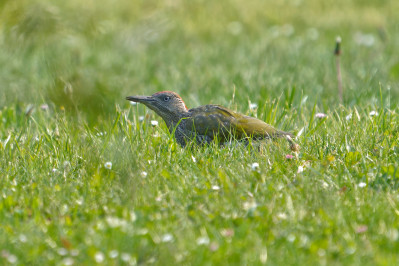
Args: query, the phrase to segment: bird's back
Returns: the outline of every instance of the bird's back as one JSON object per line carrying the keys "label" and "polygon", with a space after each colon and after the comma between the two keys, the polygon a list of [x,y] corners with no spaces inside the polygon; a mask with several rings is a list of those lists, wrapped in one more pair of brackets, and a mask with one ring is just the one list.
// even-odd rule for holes
{"label": "bird's back", "polygon": [[238,139],[249,138],[259,138],[257,139],[278,137],[289,134],[278,130],[264,122],[256,118],[241,114],[219,105],[206,105],[194,108],[193,108],[188,111],[190,115],[187,119],[184,124],[186,128],[207,141],[212,141],[216,136],[222,143],[232,137]]}

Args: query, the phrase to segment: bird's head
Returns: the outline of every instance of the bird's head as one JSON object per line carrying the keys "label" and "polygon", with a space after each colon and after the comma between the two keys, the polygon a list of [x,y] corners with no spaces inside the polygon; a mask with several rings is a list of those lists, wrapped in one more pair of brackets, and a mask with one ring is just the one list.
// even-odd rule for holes
{"label": "bird's head", "polygon": [[175,120],[175,118],[179,120],[184,113],[188,110],[185,104],[180,96],[176,93],[168,91],[164,91],[155,93],[151,96],[130,96],[126,97],[127,100],[144,104],[149,108],[156,112],[159,115],[168,123],[169,119]]}

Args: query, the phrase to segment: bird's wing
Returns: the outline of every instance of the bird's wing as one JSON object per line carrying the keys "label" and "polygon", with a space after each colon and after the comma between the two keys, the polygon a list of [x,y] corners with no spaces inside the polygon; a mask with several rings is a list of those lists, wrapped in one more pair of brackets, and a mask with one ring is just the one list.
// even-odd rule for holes
{"label": "bird's wing", "polygon": [[188,110],[192,114],[186,126],[190,129],[196,132],[197,135],[204,135],[212,139],[216,136],[222,141],[227,140],[229,136],[233,136],[238,139],[249,137],[258,137],[263,138],[268,137],[272,137],[278,134],[279,132],[271,126],[258,119],[240,114],[222,106],[218,105],[206,105]]}

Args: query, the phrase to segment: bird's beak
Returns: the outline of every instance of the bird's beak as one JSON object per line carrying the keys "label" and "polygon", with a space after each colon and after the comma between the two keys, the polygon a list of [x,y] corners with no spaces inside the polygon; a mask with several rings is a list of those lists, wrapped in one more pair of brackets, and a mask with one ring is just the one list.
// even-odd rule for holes
{"label": "bird's beak", "polygon": [[126,97],[126,101],[127,100],[134,102],[141,103],[145,103],[143,104],[148,103],[154,101],[154,98],[151,96],[130,96]]}

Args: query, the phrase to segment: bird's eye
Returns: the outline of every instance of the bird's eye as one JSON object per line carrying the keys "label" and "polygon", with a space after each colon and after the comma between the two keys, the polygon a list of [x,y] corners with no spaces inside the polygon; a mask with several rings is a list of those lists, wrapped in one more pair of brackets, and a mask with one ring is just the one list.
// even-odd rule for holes
{"label": "bird's eye", "polygon": [[168,100],[169,102],[170,98],[169,96],[165,96],[163,99],[163,101],[167,102]]}

